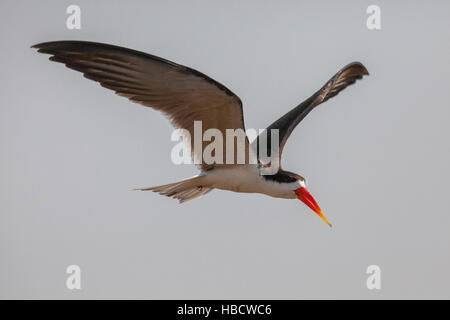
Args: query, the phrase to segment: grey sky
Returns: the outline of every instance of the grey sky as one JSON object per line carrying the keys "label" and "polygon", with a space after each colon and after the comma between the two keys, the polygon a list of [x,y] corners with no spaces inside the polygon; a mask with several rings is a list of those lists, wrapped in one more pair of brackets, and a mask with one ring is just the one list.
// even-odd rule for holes
{"label": "grey sky", "polygon": [[[0,76],[0,298],[291,298],[450,298],[450,249],[449,144],[450,92],[448,84],[450,44],[444,37],[449,28],[449,1],[397,1],[377,1],[382,13],[382,31],[369,31],[366,27],[366,9],[373,1],[268,2],[168,1],[75,1],[82,9],[82,30],[67,30],[65,10],[73,1],[2,1],[0,23],[2,72]],[[371,75],[314,110],[292,134],[284,152],[283,167],[306,177],[310,190],[334,226],[332,230],[301,202],[215,190],[203,197],[181,205],[174,200],[152,193],[134,192],[130,189],[170,183],[197,173],[195,166],[174,166],[170,161],[172,127],[162,115],[118,96],[29,48],[33,44],[45,41],[74,39],[111,43],[151,53],[197,69],[225,85],[243,99],[246,127],[263,128],[309,96],[345,64],[358,59],[367,67]],[[65,268],[74,263],[82,268],[82,291],[67,291]],[[366,267],[374,263],[382,267],[382,290],[370,292],[366,287]]]}

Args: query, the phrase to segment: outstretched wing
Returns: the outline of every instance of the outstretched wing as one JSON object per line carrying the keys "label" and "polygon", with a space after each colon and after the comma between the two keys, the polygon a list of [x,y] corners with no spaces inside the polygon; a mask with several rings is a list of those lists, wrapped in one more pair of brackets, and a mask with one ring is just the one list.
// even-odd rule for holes
{"label": "outstretched wing", "polygon": [[[322,103],[333,97],[348,86],[354,83],[365,75],[369,75],[367,70],[360,62],[352,62],[344,67],[331,78],[322,88],[309,98],[270,125],[266,130],[267,134],[267,155],[271,156],[270,152],[271,148],[271,129],[278,129],[279,137],[278,160],[280,165],[281,155],[285,144],[293,130],[308,113],[317,106]],[[263,138],[260,134],[258,140]]]}
{"label": "outstretched wing", "polygon": [[205,164],[200,150],[194,150],[194,121],[202,121],[202,137],[204,131],[213,128],[220,130],[225,138],[225,129],[244,129],[243,113],[241,100],[226,87],[198,71],[152,55],[121,47],[105,44],[81,41],[57,41],[38,44],[33,46],[38,52],[51,54],[50,60],[62,63],[69,68],[82,72],[86,78],[99,82],[104,87],[115,91],[118,95],[126,97],[133,101],[160,111],[168,117],[175,128],[188,130],[192,138],[189,146],[192,157],[198,161],[200,170],[207,170],[215,164]]}

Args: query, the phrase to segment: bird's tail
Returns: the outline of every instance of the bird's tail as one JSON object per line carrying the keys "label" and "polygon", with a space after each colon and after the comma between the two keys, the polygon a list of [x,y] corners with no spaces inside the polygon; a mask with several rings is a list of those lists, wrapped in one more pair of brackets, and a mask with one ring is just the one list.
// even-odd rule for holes
{"label": "bird's tail", "polygon": [[202,182],[204,182],[204,176],[199,175],[192,178],[177,182],[169,184],[158,186],[146,188],[140,188],[134,190],[147,191],[152,191],[176,199],[181,203],[188,201],[201,196],[214,189],[203,185]]}

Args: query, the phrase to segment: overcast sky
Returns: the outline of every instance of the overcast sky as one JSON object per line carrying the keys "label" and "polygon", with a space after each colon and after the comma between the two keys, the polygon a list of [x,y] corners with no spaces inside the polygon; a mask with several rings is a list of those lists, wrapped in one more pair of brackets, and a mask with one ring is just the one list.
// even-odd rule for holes
{"label": "overcast sky", "polygon": [[[0,298],[263,298],[267,299],[330,298],[450,298],[450,251],[449,142],[450,92],[448,85],[450,44],[447,40],[449,1],[401,1],[376,1],[381,9],[381,30],[366,29],[366,9],[373,1],[287,1],[281,2],[239,1],[75,1],[81,7],[81,30],[66,29],[66,9],[73,1],[2,1],[0,7],[1,62],[0,87]],[[45,41],[74,39],[104,42],[144,51],[195,68],[222,83],[243,99],[246,127],[263,128],[318,90],[339,68],[352,61],[362,61],[371,75],[314,110],[294,131],[284,151],[283,167],[307,178],[308,187],[333,225],[333,230],[301,202],[215,190],[201,198],[182,204],[161,195],[130,190],[173,182],[197,174],[195,166],[175,166],[170,160],[172,127],[160,113],[129,102],[29,48],[33,44]],[[66,289],[66,267],[78,264],[82,273],[82,290]],[[368,290],[366,269],[370,264],[381,267],[382,290]]]}

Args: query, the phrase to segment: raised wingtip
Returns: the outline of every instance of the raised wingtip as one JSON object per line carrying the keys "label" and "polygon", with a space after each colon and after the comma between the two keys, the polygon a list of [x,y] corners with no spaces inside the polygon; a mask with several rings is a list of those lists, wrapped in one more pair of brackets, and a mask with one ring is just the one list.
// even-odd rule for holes
{"label": "raised wingtip", "polygon": [[44,50],[50,50],[66,48],[68,46],[85,45],[96,44],[86,41],[65,40],[58,40],[56,41],[52,41],[44,42],[32,45],[31,48],[35,49]]}
{"label": "raised wingtip", "polygon": [[38,43],[31,46],[30,48],[36,49],[40,49],[50,44],[55,43],[53,42],[41,42],[43,43]]}
{"label": "raised wingtip", "polygon": [[39,49],[39,48],[42,43],[38,43],[40,44],[35,44],[29,47],[32,49]]}
{"label": "raised wingtip", "polygon": [[30,47],[32,49],[37,49],[38,52],[43,53],[48,53],[46,52],[42,52],[47,49],[50,49],[55,46],[54,45],[58,43],[60,41],[54,41],[52,42],[44,42],[35,44]]}
{"label": "raised wingtip", "polygon": [[355,62],[350,63],[343,68],[343,70],[351,68],[357,68],[360,73],[364,75],[369,75],[369,73],[367,69],[362,63],[358,61],[353,61]]}
{"label": "raised wingtip", "polygon": [[369,73],[367,69],[364,65],[360,64],[361,70],[363,75],[369,75]]}

